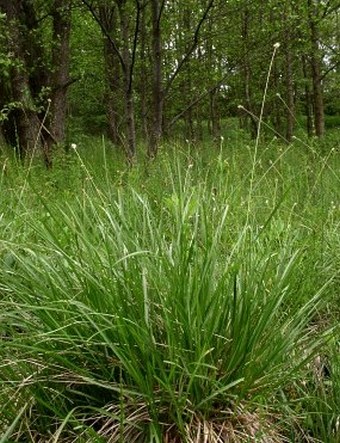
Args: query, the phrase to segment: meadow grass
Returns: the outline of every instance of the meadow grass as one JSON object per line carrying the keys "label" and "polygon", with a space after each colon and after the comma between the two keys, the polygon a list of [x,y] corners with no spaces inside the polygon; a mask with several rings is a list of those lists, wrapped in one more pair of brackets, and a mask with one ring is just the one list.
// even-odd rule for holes
{"label": "meadow grass", "polygon": [[337,145],[318,151],[318,145],[296,140],[293,145],[282,145],[276,140],[259,145],[255,158],[253,147],[242,143],[231,146],[222,140],[219,146],[164,146],[157,160],[128,168],[105,142],[88,139],[78,144],[77,150],[56,157],[54,170],[47,172],[37,164],[28,171],[7,159],[1,178],[0,300],[1,308],[0,380],[0,442],[227,442],[338,441],[340,376],[339,345],[339,291],[340,247],[339,154]]}

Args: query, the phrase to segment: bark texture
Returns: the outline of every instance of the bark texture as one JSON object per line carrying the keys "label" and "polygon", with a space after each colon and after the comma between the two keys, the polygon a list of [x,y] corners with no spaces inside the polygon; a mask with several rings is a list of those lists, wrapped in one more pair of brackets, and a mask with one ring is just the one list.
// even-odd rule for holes
{"label": "bark texture", "polygon": [[[70,84],[69,73],[69,64],[70,6],[70,0],[55,0],[48,11],[52,18],[53,24],[53,43],[51,57],[51,70],[48,66],[48,53],[41,38],[39,26],[40,21],[33,1],[29,0],[0,0],[0,11],[5,13],[8,32],[7,47],[12,56],[12,61],[9,84],[9,91],[6,95],[6,100],[13,108],[8,117],[6,134],[9,134],[8,141],[17,145],[19,155],[22,159],[37,152],[41,152],[47,167],[52,165],[51,150],[52,144],[62,142],[65,138],[66,112],[67,108],[66,101],[67,89]],[[46,101],[46,91],[49,91],[48,95],[49,101]]]}
{"label": "bark texture", "polygon": [[15,109],[12,114],[13,123],[15,123],[18,154],[23,159],[29,155],[32,155],[35,150],[40,147],[40,124],[35,107],[30,87],[30,80],[26,62],[25,39],[24,41],[23,24],[25,12],[24,9],[25,2],[21,0],[11,0],[13,1],[0,0],[0,10],[6,14],[8,27],[8,46],[13,58],[13,62],[11,68],[10,84],[11,92],[11,101],[16,104]]}

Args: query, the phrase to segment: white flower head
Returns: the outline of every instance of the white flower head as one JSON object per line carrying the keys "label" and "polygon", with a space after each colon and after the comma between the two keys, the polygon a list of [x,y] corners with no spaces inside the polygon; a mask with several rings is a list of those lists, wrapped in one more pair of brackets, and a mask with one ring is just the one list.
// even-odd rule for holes
{"label": "white flower head", "polygon": [[71,145],[71,149],[76,150],[77,148],[77,144],[73,143]]}
{"label": "white flower head", "polygon": [[278,49],[280,47],[280,43],[278,42],[277,42],[273,45],[274,49]]}

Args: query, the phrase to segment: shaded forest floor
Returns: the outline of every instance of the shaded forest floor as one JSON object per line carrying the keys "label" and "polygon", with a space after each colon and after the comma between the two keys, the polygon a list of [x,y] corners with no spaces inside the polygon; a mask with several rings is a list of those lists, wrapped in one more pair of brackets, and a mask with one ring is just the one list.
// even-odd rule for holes
{"label": "shaded forest floor", "polygon": [[20,166],[3,151],[0,184],[0,337],[0,442],[265,442],[338,442],[340,434],[340,302],[340,144],[337,132],[324,141],[296,139],[289,147],[274,138],[255,147],[236,132],[213,144],[170,144],[162,147],[158,158],[150,164],[141,157],[137,166],[128,169],[122,157],[103,140],[83,137],[73,141],[77,148],[56,155],[51,172],[35,161],[28,169]]}

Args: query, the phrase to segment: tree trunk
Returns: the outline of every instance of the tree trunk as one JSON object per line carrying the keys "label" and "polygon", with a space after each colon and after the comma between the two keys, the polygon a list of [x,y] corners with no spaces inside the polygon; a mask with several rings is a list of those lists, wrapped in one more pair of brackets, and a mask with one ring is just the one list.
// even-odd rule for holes
{"label": "tree trunk", "polygon": [[124,94],[125,128],[125,143],[124,145],[128,162],[133,163],[136,152],[136,136],[135,119],[133,85],[133,75],[137,44],[137,38],[139,31],[139,23],[141,6],[139,0],[135,0],[136,11],[134,35],[130,36],[130,22],[131,18],[127,9],[127,0],[117,0],[114,2],[117,7],[119,15],[120,34],[120,38],[114,39],[108,30],[102,17],[98,15],[90,0],[82,0],[100,27],[111,46],[111,50],[118,58],[122,73],[122,79]]}
{"label": "tree trunk", "polygon": [[[193,109],[191,106],[184,114],[185,129],[186,139],[192,142],[195,138],[195,133],[193,115]],[[183,84],[183,95],[187,100],[185,101],[189,102],[192,94],[192,89],[191,70],[190,65],[187,65],[185,71],[184,70],[185,76],[185,80]]]}
{"label": "tree trunk", "polygon": [[[210,91],[209,96],[209,112],[208,125],[209,131],[215,141],[220,141],[221,131],[221,126],[220,115],[218,106],[219,88],[215,88]],[[207,69],[213,69],[214,72],[217,66],[222,62],[219,60],[217,60],[216,55],[214,49],[214,45],[212,37],[214,31],[213,28],[213,21],[210,17],[207,21],[209,32],[209,36],[206,41],[206,45],[205,49],[207,53],[207,58],[208,62]],[[205,57],[200,50],[197,55],[201,58]],[[200,119],[202,121],[202,115]]]}
{"label": "tree trunk", "polygon": [[314,121],[315,127],[315,135],[321,138],[324,134],[324,106],[323,93],[321,69],[320,50],[318,40],[318,30],[314,12],[315,4],[314,6],[313,0],[308,0],[309,21],[310,31],[311,46],[310,61],[312,74],[313,90]]}
{"label": "tree trunk", "polygon": [[[69,62],[70,6],[69,1],[55,0],[49,11],[53,19],[53,44],[51,61],[52,71],[47,66],[47,59],[40,33],[39,22],[34,4],[31,0],[16,0],[9,2],[5,0],[0,0],[1,11],[6,12],[9,34],[8,48],[16,62],[11,68],[9,102],[19,103],[9,117],[9,122],[14,129],[8,133],[15,133],[20,157],[25,158],[27,154],[32,154],[42,148],[42,152],[46,166],[51,167],[51,147],[53,143],[58,143],[65,139],[66,101],[67,88],[70,83],[68,72]],[[41,112],[44,87],[51,89],[49,107]]]}
{"label": "tree trunk", "polygon": [[[185,98],[185,102],[190,103],[192,95],[192,81],[191,66],[189,61],[184,69],[183,81],[182,85],[183,97]],[[184,113],[185,129],[186,139],[190,141],[194,140],[195,132],[194,128],[193,113],[193,108],[191,107]],[[191,11],[189,8],[185,8],[183,12],[183,26],[185,31],[185,35],[190,35],[191,30],[192,26],[191,19]],[[185,44],[185,53],[189,55],[190,49],[190,42]],[[188,56],[188,61],[190,60],[190,56]]]}
{"label": "tree trunk", "polygon": [[133,77],[132,68],[132,62],[130,57],[129,42],[129,22],[126,9],[126,1],[119,2],[119,9],[121,30],[121,34],[123,45],[122,57],[124,64],[123,68],[124,86],[124,102],[126,125],[127,130],[126,133],[126,150],[127,158],[130,163],[133,163],[136,153],[136,131],[135,126],[134,103],[132,84]]}
{"label": "tree trunk", "polygon": [[23,14],[23,8],[22,1],[16,0],[9,2],[5,0],[0,0],[0,11],[6,13],[9,33],[9,40],[8,45],[9,49],[17,63],[13,64],[11,71],[11,100],[19,104],[13,113],[14,122],[16,129],[18,153],[21,159],[33,154],[41,146],[40,141],[40,123],[36,112],[32,95],[30,88],[29,77],[26,67],[25,52],[21,33],[20,29],[22,24],[21,21]]}
{"label": "tree trunk", "polygon": [[67,91],[70,84],[69,70],[70,52],[69,42],[71,26],[71,18],[70,3],[64,0],[55,0],[52,13],[53,19],[53,37],[54,45],[52,55],[52,63],[53,69],[50,82],[52,88],[50,114],[50,132],[53,138],[53,143],[62,143],[65,139],[67,108]]}
{"label": "tree trunk", "polygon": [[305,104],[306,122],[306,126],[308,137],[310,137],[314,134],[313,113],[312,94],[310,88],[310,78],[308,74],[308,70],[307,66],[306,57],[302,56],[302,64],[304,80],[305,85],[304,86]]}
{"label": "tree trunk", "polygon": [[48,70],[46,64],[45,51],[41,36],[41,31],[39,28],[39,22],[33,0],[21,0],[21,7],[22,11],[21,18],[21,24],[24,28],[23,49],[25,55],[25,59],[27,67],[27,72],[29,72],[29,81],[32,97],[39,106],[42,104],[41,99],[41,93],[44,87],[48,86]]}
{"label": "tree trunk", "polygon": [[288,21],[285,14],[284,19],[285,23],[286,22],[285,41],[284,56],[285,54],[285,82],[287,107],[286,112],[286,132],[285,137],[287,142],[291,143],[293,135],[295,119],[294,87],[293,74],[293,66],[291,44],[291,35],[290,30],[288,27]]}
{"label": "tree trunk", "polygon": [[[104,35],[104,52],[105,70],[107,86],[106,93],[106,110],[108,129],[108,135],[113,144],[120,145],[119,126],[119,118],[120,112],[118,92],[120,87],[121,74],[120,73],[120,63],[117,54],[112,49],[112,45],[108,37]],[[105,25],[107,32],[111,35],[116,31],[117,23],[114,7],[104,6],[99,6],[99,15],[101,20]]]}
{"label": "tree trunk", "polygon": [[251,96],[252,96],[251,89],[251,65],[249,57],[249,34],[250,18],[250,14],[248,8],[244,11],[242,31],[243,41],[243,50],[244,54],[243,59],[243,72],[244,94],[246,106],[247,114],[247,118],[250,122],[250,132],[252,137],[255,138],[257,134],[258,128],[258,124],[254,112]]}
{"label": "tree trunk", "polygon": [[141,123],[142,133],[145,140],[149,140],[150,133],[149,132],[149,116],[148,93],[148,84],[147,79],[149,78],[149,74],[147,66],[147,58],[149,55],[147,52],[147,32],[145,18],[145,9],[144,7],[141,18],[140,41],[140,62],[141,66],[140,71],[140,76],[139,89],[140,93],[141,113]]}
{"label": "tree trunk", "polygon": [[152,88],[153,102],[153,117],[152,128],[148,152],[150,158],[154,158],[156,156],[162,135],[163,111],[163,101],[162,78],[162,53],[161,30],[160,24],[162,9],[161,0],[151,0],[152,16],[152,42],[153,64],[153,84]]}

